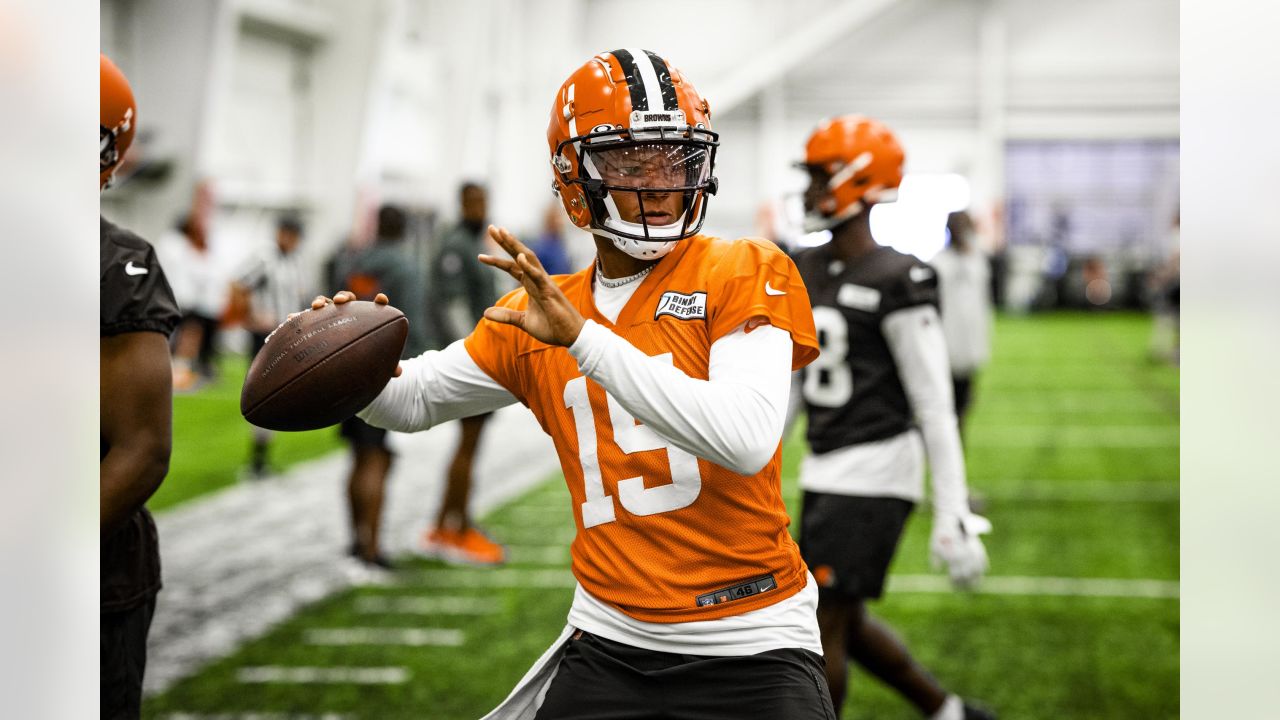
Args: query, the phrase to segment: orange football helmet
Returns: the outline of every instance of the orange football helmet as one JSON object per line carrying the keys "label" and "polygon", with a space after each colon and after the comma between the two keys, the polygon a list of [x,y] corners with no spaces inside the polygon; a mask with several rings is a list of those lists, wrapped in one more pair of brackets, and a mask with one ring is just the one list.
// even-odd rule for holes
{"label": "orange football helmet", "polygon": [[[575,71],[562,85],[554,100],[547,134],[554,180],[553,187],[575,225],[612,240],[621,251],[640,259],[657,259],[667,254],[678,240],[695,235],[704,222],[708,198],[719,186],[713,172],[718,135],[711,130],[709,105],[675,67],[650,50],[622,49],[599,54]],[[680,208],[667,208],[671,194],[680,194]]]}
{"label": "orange football helmet", "polygon": [[100,54],[100,188],[105,188],[110,181],[117,166],[132,142],[136,123],[136,105],[130,85],[122,72],[104,54]]}
{"label": "orange football helmet", "polygon": [[860,115],[846,115],[826,121],[811,134],[806,145],[805,160],[799,165],[809,171],[813,183],[825,183],[825,189],[811,187],[807,204],[806,231],[829,229],[856,215],[871,204],[895,201],[903,176],[904,150],[889,127],[877,121]]}

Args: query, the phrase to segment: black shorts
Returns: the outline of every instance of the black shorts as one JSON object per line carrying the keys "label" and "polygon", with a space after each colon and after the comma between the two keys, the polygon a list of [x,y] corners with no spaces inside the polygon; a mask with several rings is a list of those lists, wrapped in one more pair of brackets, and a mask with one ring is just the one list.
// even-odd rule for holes
{"label": "black shorts", "polygon": [[686,720],[738,720],[742,718],[785,718],[789,720],[836,720],[824,674],[823,658],[804,649],[773,650],[753,655],[723,657],[677,654],[641,649],[580,631],[569,642],[535,720],[655,720],[662,718]]}
{"label": "black shorts", "polygon": [[386,438],[387,430],[369,425],[360,418],[354,416],[343,421],[340,425],[340,435],[349,441],[353,447],[372,447],[387,448]]}
{"label": "black shorts", "polygon": [[143,677],[146,662],[147,636],[157,600],[152,596],[140,606],[127,610],[101,613],[100,628],[100,719],[105,720],[135,720],[140,717]]}
{"label": "black shorts", "polygon": [[801,519],[800,549],[803,558],[818,582],[820,596],[844,600],[878,599],[882,595],[886,576],[908,518],[914,507],[914,503],[900,498],[851,496],[805,491]]}

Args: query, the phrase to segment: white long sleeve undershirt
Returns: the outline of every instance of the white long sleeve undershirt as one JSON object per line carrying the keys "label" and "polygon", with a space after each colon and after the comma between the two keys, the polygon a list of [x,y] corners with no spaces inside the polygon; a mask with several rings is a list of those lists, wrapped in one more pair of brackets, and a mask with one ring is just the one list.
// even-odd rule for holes
{"label": "white long sleeve undershirt", "polygon": [[[792,343],[788,332],[765,324],[747,332],[743,326],[716,341],[711,347],[708,380],[693,379],[664,359],[647,356],[623,338],[589,320],[570,350],[583,374],[601,384],[621,406],[673,445],[704,459],[745,475],[758,472],[772,457],[780,440],[789,392]],[[408,432],[424,430],[448,420],[486,412],[517,402],[514,396],[480,369],[459,340],[440,351],[431,351],[402,363],[402,377],[393,379],[373,403],[357,415],[374,426]]]}
{"label": "white long sleeve undershirt", "polygon": [[569,349],[584,375],[598,382],[631,414],[679,448],[741,474],[753,474],[765,466],[772,457],[780,441],[790,387],[792,345],[790,333],[767,324],[747,332],[743,326],[716,341],[711,347],[708,380],[694,379],[666,361],[645,355],[623,338],[591,320],[586,322],[576,342]]}
{"label": "white long sleeve undershirt", "polygon": [[935,513],[962,517],[969,514],[964,459],[954,406],[953,391],[944,334],[937,311],[932,305],[921,305],[893,312],[884,318],[881,328],[898,369],[898,373],[919,426],[930,469]]}

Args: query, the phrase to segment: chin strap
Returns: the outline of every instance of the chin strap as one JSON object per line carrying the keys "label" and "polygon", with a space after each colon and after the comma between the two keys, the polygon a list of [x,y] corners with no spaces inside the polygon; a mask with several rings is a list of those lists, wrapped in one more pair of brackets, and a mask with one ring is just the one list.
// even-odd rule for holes
{"label": "chin strap", "polygon": [[859,199],[842,211],[832,216],[819,215],[815,213],[807,214],[804,219],[804,230],[808,233],[830,230],[861,213],[866,206]]}

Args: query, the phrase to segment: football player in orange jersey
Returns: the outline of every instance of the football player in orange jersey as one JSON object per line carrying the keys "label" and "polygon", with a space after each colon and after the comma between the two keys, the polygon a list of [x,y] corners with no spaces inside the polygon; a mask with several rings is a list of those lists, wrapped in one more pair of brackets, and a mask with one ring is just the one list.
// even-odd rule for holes
{"label": "football player in orange jersey", "polygon": [[835,718],[823,674],[816,610],[817,589],[790,536],[780,485],[781,437],[792,371],[816,358],[817,345],[807,293],[792,261],[769,242],[753,239],[727,241],[698,234],[716,181],[713,172],[718,136],[711,130],[709,106],[679,71],[653,52],[633,49],[600,53],[573,73],[555,96],[548,135],[555,186],[572,222],[596,235],[596,263],[572,275],[547,276],[535,254],[503,228],[488,231],[510,258],[480,256],[483,262],[506,271],[522,285],[488,310],[468,338],[402,363],[402,372],[360,416],[374,425],[410,432],[518,402],[528,406],[555,442],[573,504],[577,533],[570,550],[577,587],[565,631],[490,718]]}

